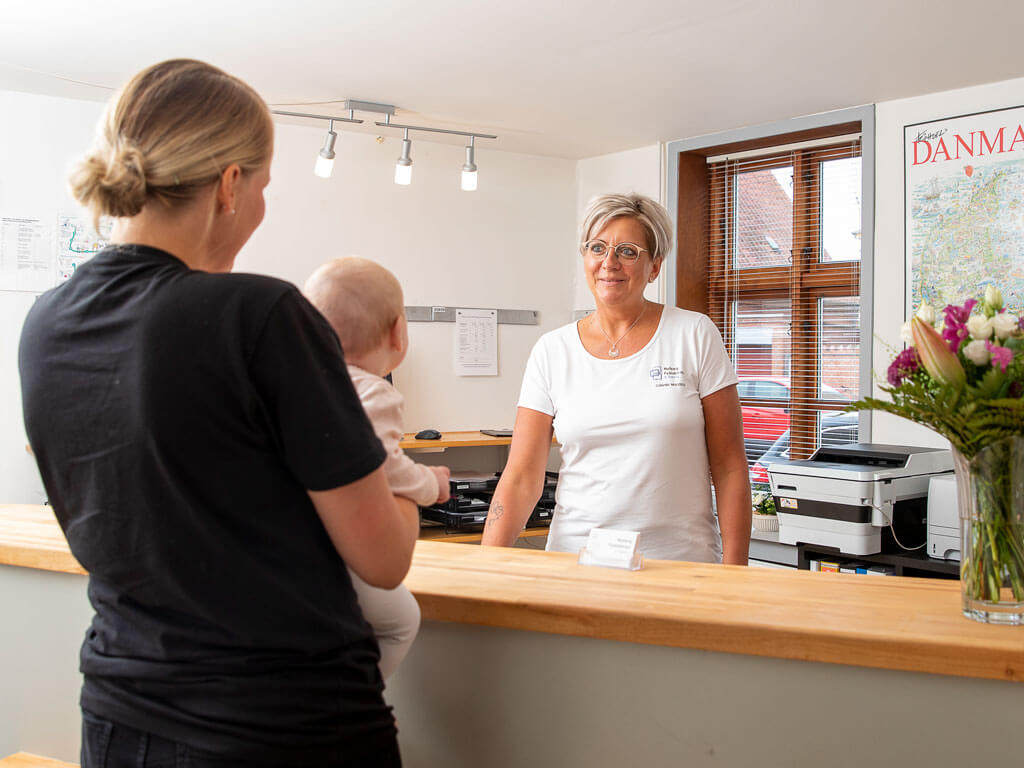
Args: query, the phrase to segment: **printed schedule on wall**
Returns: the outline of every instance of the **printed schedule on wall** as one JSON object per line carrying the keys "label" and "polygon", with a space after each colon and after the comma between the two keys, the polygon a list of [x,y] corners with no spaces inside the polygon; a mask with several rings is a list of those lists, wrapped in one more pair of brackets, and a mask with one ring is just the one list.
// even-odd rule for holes
{"label": "printed schedule on wall", "polygon": [[52,241],[45,225],[40,219],[4,217],[0,219],[0,290],[38,292],[46,290],[53,286],[53,260]]}
{"label": "printed schedule on wall", "polygon": [[460,309],[456,313],[456,356],[455,360],[456,376],[497,376],[497,309]]}

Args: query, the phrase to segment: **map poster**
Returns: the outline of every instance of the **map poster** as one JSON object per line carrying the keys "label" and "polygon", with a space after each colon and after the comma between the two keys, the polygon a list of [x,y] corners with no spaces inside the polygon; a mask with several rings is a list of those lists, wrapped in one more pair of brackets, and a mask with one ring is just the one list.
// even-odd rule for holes
{"label": "map poster", "polygon": [[59,215],[57,225],[56,284],[64,282],[70,278],[76,269],[108,244],[113,225],[113,220],[104,216],[100,221],[100,233],[94,230],[91,220],[81,216]]}
{"label": "map poster", "polygon": [[1014,312],[1024,307],[1024,106],[904,126],[906,268],[907,272],[907,318],[925,300],[939,312],[949,303],[962,304],[967,298],[981,298],[987,285],[1000,287],[1007,305]]}

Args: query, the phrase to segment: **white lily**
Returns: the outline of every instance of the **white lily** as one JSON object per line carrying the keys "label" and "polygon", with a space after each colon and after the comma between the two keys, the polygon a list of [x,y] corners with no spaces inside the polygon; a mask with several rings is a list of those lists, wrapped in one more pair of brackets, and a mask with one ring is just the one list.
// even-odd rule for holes
{"label": "white lily", "polygon": [[991,285],[986,287],[984,295],[984,301],[993,311],[998,312],[1003,306],[1004,302],[1003,297],[999,289]]}

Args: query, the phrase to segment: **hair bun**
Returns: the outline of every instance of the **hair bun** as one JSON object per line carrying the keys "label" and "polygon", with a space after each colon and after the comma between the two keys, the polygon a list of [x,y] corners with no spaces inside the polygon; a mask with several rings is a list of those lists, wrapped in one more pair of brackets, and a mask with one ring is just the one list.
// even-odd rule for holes
{"label": "hair bun", "polygon": [[120,141],[111,155],[104,174],[100,181],[100,187],[106,195],[107,214],[116,217],[130,217],[140,212],[145,202],[147,190],[144,157],[138,147],[128,141]]}
{"label": "hair bun", "polygon": [[147,192],[144,156],[140,149],[131,142],[120,140],[115,147],[105,146],[99,147],[85,157],[71,177],[71,191],[78,201],[104,215],[119,217],[131,217],[140,212],[146,200]]}

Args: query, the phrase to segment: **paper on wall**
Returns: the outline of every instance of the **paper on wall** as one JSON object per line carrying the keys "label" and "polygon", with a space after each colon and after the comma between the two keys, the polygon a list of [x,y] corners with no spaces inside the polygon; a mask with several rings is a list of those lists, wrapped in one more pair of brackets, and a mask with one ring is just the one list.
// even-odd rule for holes
{"label": "paper on wall", "polygon": [[0,219],[0,290],[38,292],[47,291],[53,284],[53,264],[51,245],[48,229],[40,219],[4,217]]}
{"label": "paper on wall", "polygon": [[494,376],[498,375],[497,364],[497,309],[456,309],[455,360],[456,376]]}

